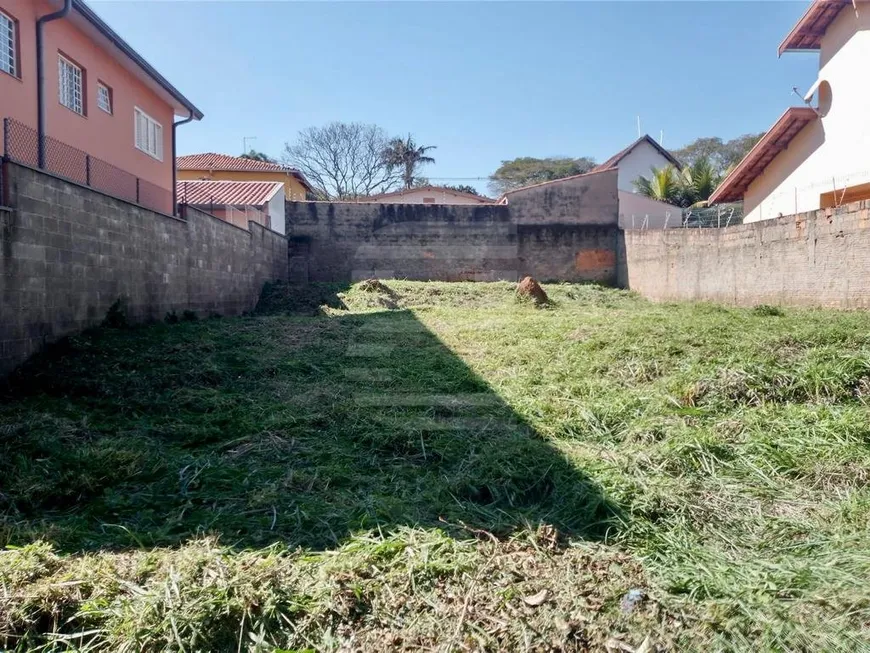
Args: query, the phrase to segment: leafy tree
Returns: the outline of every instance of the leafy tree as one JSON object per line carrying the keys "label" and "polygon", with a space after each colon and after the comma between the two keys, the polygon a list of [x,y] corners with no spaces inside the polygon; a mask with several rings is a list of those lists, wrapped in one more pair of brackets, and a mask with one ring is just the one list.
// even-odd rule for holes
{"label": "leafy tree", "polygon": [[490,177],[489,188],[494,194],[499,195],[510,190],[543,182],[550,181],[588,172],[595,166],[594,159],[587,157],[573,158],[563,157],[535,158],[531,157],[520,157],[515,159],[503,161],[499,167]]}
{"label": "leafy tree", "polygon": [[720,182],[722,178],[707,158],[699,158],[691,165],[686,165],[681,171],[669,164],[660,168],[652,167],[650,177],[641,176],[633,182],[638,193],[653,199],[682,207],[690,207],[704,205]]}
{"label": "leafy tree", "polygon": [[443,188],[455,191],[469,194],[478,196],[482,196],[481,195],[474,186],[469,185],[465,184],[459,184],[455,185],[444,185]]}
{"label": "leafy tree", "polygon": [[671,153],[682,163],[690,166],[699,160],[706,159],[717,173],[722,174],[731,169],[744,157],[763,135],[763,133],[757,134],[746,134],[727,141],[717,137],[705,137],[699,138],[685,146]]}
{"label": "leafy tree", "polygon": [[264,162],[271,163],[277,163],[277,160],[261,152],[252,149],[246,153],[244,153],[239,157],[241,158]]}
{"label": "leafy tree", "polygon": [[388,166],[400,170],[404,187],[408,189],[414,187],[418,168],[423,165],[435,163],[435,159],[427,155],[428,151],[436,148],[436,146],[418,146],[409,133],[407,139],[395,138],[391,140],[384,151],[383,158]]}
{"label": "leafy tree", "polygon": [[283,159],[284,163],[298,168],[314,187],[317,199],[350,199],[385,192],[394,188],[403,178],[385,159],[384,154],[390,142],[386,132],[381,128],[373,124],[333,122],[322,127],[310,127],[301,131],[293,144],[286,143]]}

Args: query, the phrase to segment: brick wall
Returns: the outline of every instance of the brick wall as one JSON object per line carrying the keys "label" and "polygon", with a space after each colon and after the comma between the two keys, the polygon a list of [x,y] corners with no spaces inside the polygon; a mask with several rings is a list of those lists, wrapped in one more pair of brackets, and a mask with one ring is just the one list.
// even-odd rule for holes
{"label": "brick wall", "polygon": [[618,211],[615,170],[542,185],[509,194],[509,204],[493,205],[448,205],[349,203],[287,202],[286,221],[291,243],[291,279],[301,281],[346,281],[370,277],[445,280],[472,280],[515,279],[528,274],[544,280],[615,282]]}
{"label": "brick wall", "polygon": [[841,308],[870,308],[870,202],[856,202],[842,207],[719,229],[679,229],[663,231],[625,231],[620,248],[620,283],[653,300],[702,300],[742,305],[772,304],[818,306]]}
{"label": "brick wall", "polygon": [[264,281],[287,279],[287,239],[256,224],[246,231],[191,208],[183,220],[159,214],[25,167],[5,163],[8,210],[0,210],[0,375],[5,374],[46,342],[100,323],[112,303],[123,296],[127,303],[128,318],[134,321],[160,320],[170,311],[193,310],[203,317],[215,312],[228,316],[254,308]]}

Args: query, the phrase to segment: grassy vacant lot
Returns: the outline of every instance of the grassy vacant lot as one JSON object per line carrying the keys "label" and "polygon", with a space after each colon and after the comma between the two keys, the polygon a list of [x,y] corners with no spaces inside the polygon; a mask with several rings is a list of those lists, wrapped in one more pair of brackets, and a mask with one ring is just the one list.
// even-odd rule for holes
{"label": "grassy vacant lot", "polygon": [[657,650],[862,651],[870,648],[870,314],[689,305],[653,305],[622,291],[567,285],[547,287],[556,304],[546,310],[515,302],[512,285],[389,282],[386,291],[314,287],[301,296],[281,287],[269,289],[256,316],[126,329],[101,329],[71,340],[23,369],[0,404],[0,548],[0,649],[141,651],[468,650]]}

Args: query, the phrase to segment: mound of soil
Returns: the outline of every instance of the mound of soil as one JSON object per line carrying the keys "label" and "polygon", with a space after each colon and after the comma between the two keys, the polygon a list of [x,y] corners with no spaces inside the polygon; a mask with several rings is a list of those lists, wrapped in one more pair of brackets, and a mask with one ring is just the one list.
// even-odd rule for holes
{"label": "mound of soil", "polygon": [[516,293],[519,298],[530,300],[537,306],[541,306],[549,304],[549,298],[541,286],[534,278],[527,276],[521,280],[517,287]]}
{"label": "mound of soil", "polygon": [[381,282],[377,278],[372,278],[359,282],[358,289],[365,292],[389,293],[389,289]]}

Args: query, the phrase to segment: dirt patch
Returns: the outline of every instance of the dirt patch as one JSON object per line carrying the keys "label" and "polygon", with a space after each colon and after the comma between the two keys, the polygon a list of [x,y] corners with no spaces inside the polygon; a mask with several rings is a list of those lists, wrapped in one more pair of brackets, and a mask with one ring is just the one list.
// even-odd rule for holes
{"label": "dirt patch", "polygon": [[517,287],[516,293],[518,298],[531,301],[537,306],[549,305],[550,301],[546,293],[540,285],[534,278],[527,276],[521,280]]}

